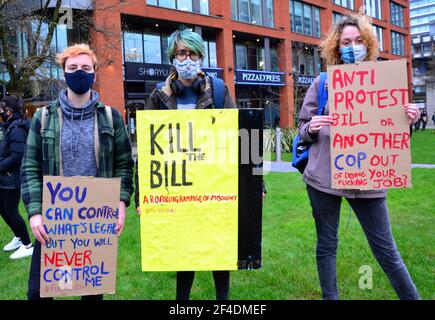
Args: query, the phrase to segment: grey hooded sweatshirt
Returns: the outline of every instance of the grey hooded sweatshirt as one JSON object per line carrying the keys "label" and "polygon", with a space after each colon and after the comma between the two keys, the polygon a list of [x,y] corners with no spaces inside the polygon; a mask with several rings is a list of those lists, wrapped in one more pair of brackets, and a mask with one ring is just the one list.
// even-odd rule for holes
{"label": "grey hooded sweatshirt", "polygon": [[85,105],[80,108],[73,107],[67,96],[67,91],[63,90],[60,95],[59,99],[62,110],[63,118],[63,122],[61,134],[61,147],[63,176],[97,176],[97,165],[94,146],[94,121],[96,110],[95,106],[99,100],[99,95],[96,91],[91,91],[91,99]]}

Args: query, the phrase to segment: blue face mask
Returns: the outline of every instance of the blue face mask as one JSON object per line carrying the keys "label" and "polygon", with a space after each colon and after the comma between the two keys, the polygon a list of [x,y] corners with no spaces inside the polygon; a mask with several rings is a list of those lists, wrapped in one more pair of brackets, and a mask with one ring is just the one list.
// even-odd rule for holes
{"label": "blue face mask", "polygon": [[94,82],[95,77],[95,73],[89,73],[82,70],[77,70],[77,71],[70,73],[65,72],[65,80],[68,87],[75,93],[79,95],[81,95],[89,91],[91,88]]}
{"label": "blue face mask", "polygon": [[357,61],[363,61],[367,55],[367,49],[365,45],[353,45],[355,46],[343,47],[345,48],[340,48],[340,52],[342,61],[347,64],[355,63]]}
{"label": "blue face mask", "polygon": [[187,58],[183,61],[182,62],[175,58],[173,60],[173,66],[175,67],[180,78],[187,79],[185,80],[190,80],[196,77],[201,70],[200,68],[201,64],[201,60],[194,61],[189,58]]}

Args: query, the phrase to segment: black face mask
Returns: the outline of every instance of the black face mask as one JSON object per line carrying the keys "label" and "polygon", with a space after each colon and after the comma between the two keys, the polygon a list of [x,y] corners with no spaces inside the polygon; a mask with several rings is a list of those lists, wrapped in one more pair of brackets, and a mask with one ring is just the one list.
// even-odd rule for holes
{"label": "black face mask", "polygon": [[89,91],[91,88],[94,82],[95,77],[95,73],[88,73],[82,70],[77,70],[77,71],[70,73],[65,72],[65,78],[67,86],[75,93],[79,95],[81,95]]}

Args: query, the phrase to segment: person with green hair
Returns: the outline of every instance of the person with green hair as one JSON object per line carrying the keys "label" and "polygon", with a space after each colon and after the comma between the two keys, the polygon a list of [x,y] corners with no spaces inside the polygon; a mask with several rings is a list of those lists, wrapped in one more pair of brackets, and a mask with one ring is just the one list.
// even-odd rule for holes
{"label": "person with green hair", "polygon": [[[202,62],[205,56],[205,50],[202,37],[198,34],[188,29],[180,29],[171,34],[168,51],[168,57],[173,66],[168,77],[164,83],[153,91],[148,101],[146,109],[151,110],[174,110],[181,109],[185,110],[194,109],[210,109],[215,108],[213,97],[213,80],[209,77],[201,70]],[[195,271],[181,271],[177,273],[176,300],[188,300],[189,298],[195,274]],[[213,271],[213,275],[216,291],[216,299],[221,300],[229,299],[230,271]],[[222,83],[224,97],[223,102],[223,108],[236,108],[226,85]],[[137,212],[140,215],[139,200],[139,188],[137,186],[135,197]],[[136,173],[136,187],[138,184],[138,177]],[[223,81],[215,78],[214,81]]]}

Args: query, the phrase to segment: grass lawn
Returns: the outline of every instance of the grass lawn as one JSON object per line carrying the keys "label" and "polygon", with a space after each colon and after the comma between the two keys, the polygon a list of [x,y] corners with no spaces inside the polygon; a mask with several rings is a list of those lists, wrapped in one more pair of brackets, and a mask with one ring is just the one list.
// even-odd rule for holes
{"label": "grass lawn", "polygon": [[[311,211],[303,182],[300,173],[272,173],[265,176],[268,192],[263,211],[263,268],[259,270],[237,271],[231,272],[231,289],[230,298],[235,299],[321,299],[315,260],[315,231]],[[393,232],[399,249],[410,273],[423,299],[435,299],[435,241],[433,235],[435,223],[435,169],[412,169],[413,188],[408,190],[389,190],[388,202]],[[396,299],[396,295],[390,285],[387,278],[373,257],[355,215],[352,215],[349,223],[349,205],[343,201],[339,235],[340,241],[337,259],[338,281],[341,299]],[[175,272],[156,272],[142,273],[140,263],[140,243],[139,220],[131,206],[128,210],[125,228],[119,242],[117,285],[116,295],[107,295],[104,299],[175,299]],[[9,259],[9,254],[0,251],[0,299],[26,299],[27,284],[30,258],[13,261]],[[435,163],[435,130],[413,133],[412,142],[413,163]],[[214,288],[211,272],[198,272],[192,290],[191,299],[214,299]],[[358,273],[360,266],[370,265],[373,269],[373,290],[361,290],[357,282],[362,275]],[[0,246],[2,247],[12,239],[12,233],[4,222],[0,220]],[[24,209],[21,205],[20,212],[24,215]]]}
{"label": "grass lawn", "polygon": [[419,164],[435,164],[435,130],[427,130],[423,131],[420,130],[416,132],[414,131],[412,136],[411,145],[412,159],[412,163]]}
{"label": "grass lawn", "polygon": [[[259,270],[243,271],[234,271],[231,275],[231,299],[320,299],[321,295],[318,282],[315,257],[315,237],[314,224],[301,175],[297,173],[280,174],[272,173],[265,177],[268,193],[264,206],[263,225],[263,268]],[[410,273],[424,299],[435,299],[435,284],[433,276],[435,272],[433,228],[435,224],[434,200],[435,196],[435,169],[413,169],[413,188],[409,190],[390,190],[388,200],[393,231],[397,244]],[[383,272],[373,257],[356,218],[353,214],[347,227],[350,207],[344,201],[339,232],[340,241],[337,262],[340,295],[342,299],[396,299],[395,294]],[[108,295],[104,299],[175,299],[175,272],[157,272],[141,273],[140,268],[140,250],[139,219],[133,212],[133,208],[129,208],[124,232],[120,240],[118,263],[117,292],[114,296]],[[30,259],[11,261],[6,253],[0,253],[0,299],[25,299]],[[191,299],[214,299],[214,289],[211,272],[198,272],[193,287]],[[373,290],[363,290],[358,288],[359,268],[365,264],[373,267]],[[12,234],[2,221],[0,225],[0,242],[2,246],[11,239]]]}

